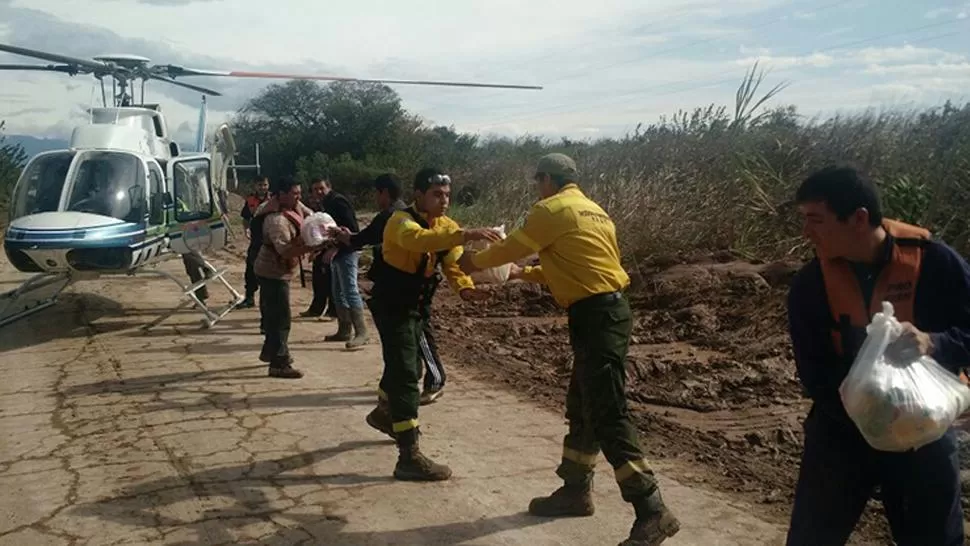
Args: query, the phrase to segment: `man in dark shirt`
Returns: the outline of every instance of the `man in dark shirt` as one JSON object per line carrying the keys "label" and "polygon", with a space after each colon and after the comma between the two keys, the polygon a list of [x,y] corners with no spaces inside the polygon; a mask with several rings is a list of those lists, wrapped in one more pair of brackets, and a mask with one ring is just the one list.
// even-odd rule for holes
{"label": "man in dark shirt", "polygon": [[261,245],[261,233],[254,234],[251,228],[251,224],[256,214],[257,208],[268,199],[269,189],[269,179],[265,176],[258,176],[253,180],[254,191],[247,196],[241,214],[244,225],[245,233],[250,242],[247,252],[245,278],[245,299],[236,307],[241,308],[250,308],[255,306],[254,298],[259,285],[253,266]]}
{"label": "man in dark shirt", "polygon": [[[335,301],[332,296],[331,264],[325,260],[325,252],[319,252],[313,257],[312,268],[312,281],[313,299],[308,309],[299,315],[305,318],[318,318],[324,314],[328,317],[337,318]],[[322,179],[311,185],[311,195],[307,205],[315,212],[325,212],[323,202],[326,195],[326,186]]]}
{"label": "man in dark shirt", "polygon": [[[325,341],[346,341],[346,349],[359,349],[369,341],[362,300],[358,286],[357,277],[360,252],[346,245],[340,245],[331,262],[331,280],[332,298],[334,302],[338,320],[338,331],[325,337]],[[360,231],[354,209],[349,200],[340,193],[333,191],[330,181],[324,176],[313,181],[313,186],[319,187],[323,195],[322,202],[323,210],[332,217],[339,227],[354,232]]]}
{"label": "man in dark shirt", "polygon": [[795,194],[806,237],[813,243],[817,256],[794,277],[789,296],[790,331],[799,379],[814,404],[804,423],[805,445],[787,542],[788,546],[845,545],[874,489],[879,486],[894,539],[901,546],[963,546],[964,538],[957,445],[952,430],[939,440],[915,450],[899,453],[874,450],[866,441],[845,411],[838,390],[864,341],[866,326],[883,301],[890,301],[906,332],[889,350],[930,356],[955,374],[970,361],[970,265],[946,244],[932,240],[924,229],[883,218],[876,187],[855,169],[829,166],[806,179]]}
{"label": "man in dark shirt", "polygon": [[[342,230],[337,239],[343,244],[350,246],[356,250],[360,250],[366,246],[372,246],[374,263],[382,259],[381,246],[384,230],[390,217],[397,211],[406,209],[407,205],[401,200],[402,184],[395,175],[387,173],[379,176],[374,180],[375,197],[379,212],[365,228],[357,233],[352,233],[348,230]],[[439,398],[446,381],[445,369],[438,353],[430,321],[424,321],[419,340],[419,345],[424,367],[423,391],[419,402],[423,405],[431,404]],[[373,265],[368,271],[368,278],[374,281],[372,274],[375,270]]]}

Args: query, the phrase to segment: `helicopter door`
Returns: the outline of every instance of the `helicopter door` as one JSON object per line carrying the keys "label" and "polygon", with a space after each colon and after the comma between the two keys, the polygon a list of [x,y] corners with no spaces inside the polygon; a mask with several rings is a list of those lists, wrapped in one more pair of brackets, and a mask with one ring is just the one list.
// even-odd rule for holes
{"label": "helicopter door", "polygon": [[166,222],[165,212],[166,204],[166,193],[164,179],[161,168],[153,161],[148,161],[149,203],[149,227],[165,226]]}
{"label": "helicopter door", "polygon": [[211,169],[210,160],[206,157],[177,158],[168,164],[170,187],[172,188],[174,211],[174,222],[170,222],[171,248],[181,254],[193,251],[219,250],[226,244],[226,227],[214,203],[214,196],[210,176]]}

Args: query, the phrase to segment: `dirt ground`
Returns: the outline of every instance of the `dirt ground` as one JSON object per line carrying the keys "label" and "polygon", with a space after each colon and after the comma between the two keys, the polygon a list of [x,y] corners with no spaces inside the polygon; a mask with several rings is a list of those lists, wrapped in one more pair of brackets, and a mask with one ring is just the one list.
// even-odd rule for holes
{"label": "dirt ground", "polygon": [[[802,447],[802,421],[809,407],[797,380],[788,337],[785,300],[789,282],[800,263],[751,264],[727,255],[654,259],[640,265],[633,278],[631,301],[636,320],[628,362],[628,395],[649,456],[671,464],[676,479],[716,489],[757,505],[760,514],[784,525],[789,517]],[[478,376],[523,392],[539,403],[562,410],[572,364],[565,315],[538,285],[514,283],[497,292],[494,304],[472,308],[448,292],[438,299],[436,324],[448,360],[464,363],[475,369]],[[852,539],[854,543],[892,544],[880,505],[872,500]]]}

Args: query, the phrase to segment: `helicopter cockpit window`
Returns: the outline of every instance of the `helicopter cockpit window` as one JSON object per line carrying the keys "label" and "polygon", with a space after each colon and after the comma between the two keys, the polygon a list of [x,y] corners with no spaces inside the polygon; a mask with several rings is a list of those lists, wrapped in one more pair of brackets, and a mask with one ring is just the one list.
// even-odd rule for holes
{"label": "helicopter cockpit window", "polygon": [[75,156],[74,152],[60,152],[38,156],[28,165],[22,176],[13,196],[11,211],[11,219],[15,219],[32,214],[57,211],[60,203],[61,197],[71,163]]}
{"label": "helicopter cockpit window", "polygon": [[79,159],[72,178],[71,196],[66,210],[108,216],[127,222],[138,223],[143,221],[147,213],[146,177],[142,161],[135,155],[118,152],[86,152]]}
{"label": "helicopter cockpit window", "polygon": [[208,159],[201,158],[175,162],[173,169],[176,217],[177,222],[184,222],[209,218],[213,214],[212,197],[209,182],[209,175],[210,165]]}

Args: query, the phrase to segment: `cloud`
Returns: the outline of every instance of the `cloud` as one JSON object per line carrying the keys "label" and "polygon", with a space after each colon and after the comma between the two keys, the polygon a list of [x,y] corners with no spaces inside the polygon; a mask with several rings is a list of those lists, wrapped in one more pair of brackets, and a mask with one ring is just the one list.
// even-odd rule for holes
{"label": "cloud", "polygon": [[924,17],[932,20],[950,17],[962,20],[967,18],[970,13],[970,2],[966,2],[962,6],[940,7],[929,10],[924,13]]}
{"label": "cloud", "polygon": [[781,69],[786,69],[799,66],[806,66],[818,68],[832,66],[837,61],[834,57],[829,55],[818,53],[801,56],[781,56],[761,55],[754,57],[747,57],[734,60],[733,64],[746,67],[752,66],[756,62],[763,66]]}
{"label": "cloud", "polygon": [[762,47],[749,47],[742,44],[739,48],[739,52],[743,55],[756,56],[769,56],[771,53],[771,49]]}
{"label": "cloud", "polygon": [[[200,68],[333,74],[366,77],[465,80],[544,84],[543,92],[394,86],[409,111],[427,120],[464,129],[486,128],[515,134],[545,132],[562,135],[613,135],[650,118],[703,104],[732,102],[737,83],[753,62],[759,59],[773,84],[779,72],[820,96],[786,92],[781,100],[797,99],[798,107],[817,108],[851,94],[854,106],[874,99],[873,86],[898,82],[909,86],[912,72],[931,77],[928,66],[944,64],[943,70],[959,72],[967,42],[961,38],[943,50],[908,46],[807,52],[804,48],[869,38],[876,30],[870,22],[883,16],[899,19],[891,28],[908,26],[933,5],[886,12],[878,3],[844,5],[830,10],[782,0],[738,0],[727,4],[718,0],[599,0],[590,12],[587,0],[494,0],[487,11],[467,2],[359,0],[349,3],[304,2],[299,9],[266,9],[264,0],[0,0],[0,41],[85,57],[111,52],[141,54],[157,62]],[[0,101],[0,119],[8,118],[11,127],[57,126],[64,119],[73,120],[73,104],[90,104],[93,78],[37,73],[14,76],[0,73],[0,88],[19,102]],[[226,96],[209,100],[210,122],[218,123],[266,85],[280,81],[196,78],[183,80],[216,89]],[[194,92],[155,83],[149,87],[149,101],[160,102],[172,128],[195,125],[200,97]],[[156,34],[145,34],[143,21],[177,21]],[[53,105],[55,112],[14,115],[10,112]],[[823,88],[804,83],[819,77],[832,77]],[[0,62],[25,62],[24,58],[0,56]]]}
{"label": "cloud", "polygon": [[960,61],[966,57],[963,55],[950,53],[946,51],[934,48],[921,48],[910,45],[906,45],[899,47],[867,48],[853,52],[850,56],[849,61],[871,63],[903,62],[922,61],[949,62]]}

